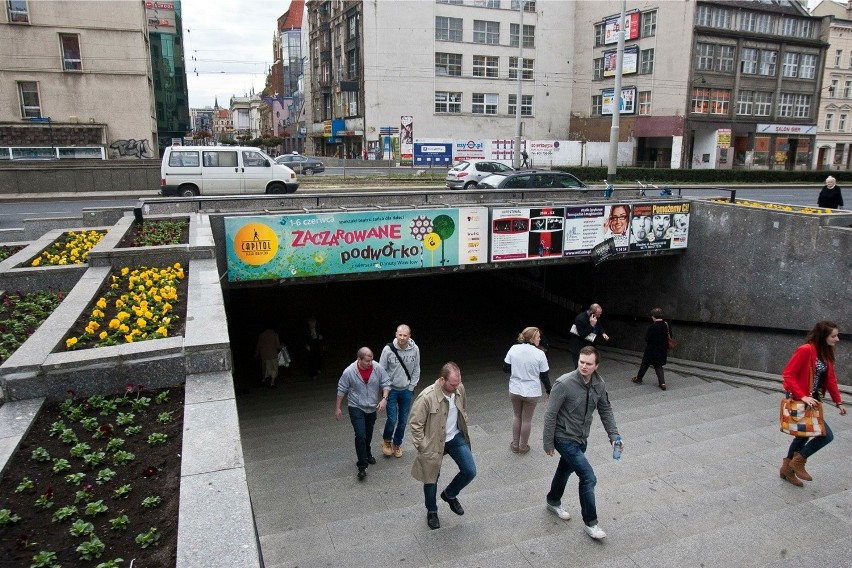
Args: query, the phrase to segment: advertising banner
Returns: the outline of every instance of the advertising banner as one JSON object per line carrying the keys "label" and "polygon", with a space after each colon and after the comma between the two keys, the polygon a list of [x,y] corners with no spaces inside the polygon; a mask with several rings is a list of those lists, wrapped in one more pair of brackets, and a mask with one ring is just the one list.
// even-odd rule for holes
{"label": "advertising banner", "polygon": [[400,116],[400,165],[411,165],[413,160],[413,144],[414,140],[413,121],[413,117],[408,115]]}
{"label": "advertising banner", "polygon": [[456,162],[466,160],[482,160],[486,159],[486,146],[484,140],[469,140],[465,141],[455,141],[453,149],[453,160]]}
{"label": "advertising banner", "polygon": [[233,282],[346,274],[388,272],[400,270],[454,266],[487,262],[488,209],[483,207],[464,208],[387,211],[340,212],[236,217],[225,217],[225,231],[227,251],[228,281]]}
{"label": "advertising banner", "polygon": [[[639,12],[632,12],[625,14],[625,41],[636,39],[639,37]],[[618,32],[620,29],[620,15],[605,19],[605,27],[604,44],[608,44],[617,43],[618,39]]]}
{"label": "advertising banner", "polygon": [[[622,67],[622,75],[633,74],[637,73],[638,63],[639,46],[633,46],[625,47],[624,51]],[[603,74],[604,77],[614,77],[617,70],[617,50],[608,50],[603,52],[604,65]]]}
{"label": "advertising banner", "polygon": [[414,163],[418,165],[437,165],[451,167],[452,163],[452,143],[428,142],[415,141],[413,147]]}
{"label": "advertising banner", "polygon": [[565,208],[496,208],[492,210],[491,237],[491,262],[539,259],[550,257],[557,258],[562,257],[562,248],[564,232]]}
{"label": "advertising banner", "polygon": [[[635,114],[636,109],[635,106],[637,88],[634,86],[622,88],[621,94],[620,109],[620,114]],[[613,115],[614,93],[614,89],[604,89],[602,92],[602,106],[601,115]]]}
{"label": "advertising banner", "polygon": [[654,204],[637,204],[633,206],[630,235],[629,248],[631,252],[641,251],[675,249],[687,248],[689,220],[689,203],[656,203]]}

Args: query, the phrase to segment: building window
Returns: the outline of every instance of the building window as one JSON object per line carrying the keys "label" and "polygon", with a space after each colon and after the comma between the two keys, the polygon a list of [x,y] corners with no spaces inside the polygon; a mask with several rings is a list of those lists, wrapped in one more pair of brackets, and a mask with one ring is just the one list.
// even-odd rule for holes
{"label": "building window", "polygon": [[852,81],[848,80],[845,81],[844,92],[843,97],[845,98],[849,98],[852,94]]}
{"label": "building window", "polygon": [[813,54],[802,54],[799,72],[800,79],[815,79],[815,73],[817,60],[817,56]]}
{"label": "building window", "polygon": [[17,82],[18,86],[21,108],[21,115],[23,118],[36,117],[40,117],[41,113],[40,100],[37,82]]}
{"label": "building window", "polygon": [[475,43],[495,45],[499,44],[499,22],[476,20],[473,21],[473,42]]}
{"label": "building window", "polygon": [[63,60],[63,69],[66,71],[82,71],[81,53],[79,40],[79,36],[75,34],[59,34]]}
{"label": "building window", "polygon": [[693,88],[692,91],[691,113],[707,114],[709,111],[710,89],[704,88]]}
{"label": "building window", "polygon": [[721,114],[728,115],[730,102],[731,92],[730,90],[718,89],[711,89],[710,114]]}
{"label": "building window", "polygon": [[783,57],[782,76],[790,78],[794,78],[798,76],[799,53],[792,53],[786,52]]}
{"label": "building window", "polygon": [[648,74],[653,73],[654,65],[655,50],[653,48],[645,50],[642,50],[640,56],[640,68],[639,70],[640,74]]}
{"label": "building window", "polygon": [[711,7],[707,5],[698,5],[696,12],[696,26],[711,26]]}
{"label": "building window", "polygon": [[772,104],[772,93],[767,91],[754,91],[754,116],[770,116]]}
{"label": "building window", "polygon": [[461,113],[462,93],[460,92],[453,92],[437,91],[435,94],[435,113]]}
{"label": "building window", "polygon": [[499,96],[494,93],[473,93],[472,98],[472,113],[475,114],[496,115],[498,110]]}
{"label": "building window", "polygon": [[847,114],[841,114],[839,118],[838,129],[839,132],[845,132],[846,130]]}
{"label": "building window", "polygon": [[798,20],[794,18],[784,17],[781,22],[781,33],[780,35],[784,36],[791,37],[796,35]]}
{"label": "building window", "polygon": [[[521,116],[533,116],[533,95],[522,95],[521,100]],[[511,116],[515,116],[517,111],[516,106],[517,95],[511,94],[508,97],[508,114]]]}
{"label": "building window", "polygon": [[[810,118],[811,114],[811,95],[798,94],[795,99],[794,116],[796,118]],[[842,120],[842,114],[841,116],[841,122]]]}
{"label": "building window", "polygon": [[757,16],[757,21],[756,30],[758,33],[769,34],[773,33],[774,29],[774,20],[772,15],[763,13]]}
{"label": "building window", "polygon": [[640,91],[638,94],[638,115],[651,115],[651,91]]}
{"label": "building window", "polygon": [[463,0],[437,0],[437,3],[442,4],[454,4],[459,5],[463,4]]}
{"label": "building window", "polygon": [[358,116],[358,91],[350,91],[346,93],[347,95],[348,116]]}
{"label": "building window", "polygon": [[697,70],[712,70],[713,66],[714,45],[707,43],[696,43],[696,57],[695,66]]}
{"label": "building window", "polygon": [[11,23],[29,23],[27,0],[8,0],[7,5],[8,21]]}
{"label": "building window", "polygon": [[721,45],[716,47],[716,59],[714,69],[719,72],[734,72],[735,46],[729,46]]}
{"label": "building window", "polygon": [[598,47],[604,45],[605,31],[605,23],[599,23],[594,25],[594,43],[595,47]]}
{"label": "building window", "polygon": [[[524,0],[523,5],[523,11],[533,13],[536,11],[536,4],[535,0]],[[519,10],[520,0],[511,0],[511,10],[515,11]]]}
{"label": "building window", "polygon": [[[535,26],[531,25],[523,25],[523,48],[535,48]],[[518,24],[510,24],[510,45],[513,47],[518,47],[518,31],[519,27]]]}
{"label": "building window", "polygon": [[602,95],[595,95],[591,97],[591,109],[590,116],[600,116],[602,113]]}
{"label": "building window", "polygon": [[641,37],[651,37],[656,35],[657,19],[657,10],[652,10],[650,11],[641,13]]}
{"label": "building window", "polygon": [[741,72],[744,74],[756,74],[758,66],[758,50],[750,48],[743,48],[741,51]]}
{"label": "building window", "polygon": [[811,38],[813,34],[814,26],[814,22],[810,20],[802,20],[800,23],[798,37],[805,38]]}
{"label": "building window", "polygon": [[[500,9],[500,0],[475,0],[474,5],[483,7],[487,8]],[[460,4],[463,2],[459,2]]]}
{"label": "building window", "polygon": [[597,58],[593,59],[593,80],[603,80],[604,62],[604,58],[600,57],[602,58]]}
{"label": "building window", "polygon": [[347,41],[355,39],[358,37],[358,16],[357,14],[347,18]]}
{"label": "building window", "polygon": [[777,64],[777,52],[772,50],[761,50],[760,55],[759,74],[765,76],[775,76]]}
{"label": "building window", "polygon": [[462,54],[444,53],[439,52],[435,54],[435,73],[439,76],[461,76],[462,72]]}
{"label": "building window", "polygon": [[358,49],[352,49],[347,52],[347,64],[348,80],[353,80],[357,78],[359,74],[359,64]]}
{"label": "building window", "polygon": [[831,131],[832,127],[833,118],[833,114],[831,113],[827,113],[825,117],[824,130],[827,131]]}
{"label": "building window", "polygon": [[455,18],[443,17],[437,16],[435,24],[435,36],[436,40],[449,41],[454,41],[458,42],[462,41],[463,21],[461,18]]}
{"label": "building window", "polygon": [[749,90],[740,90],[738,94],[736,109],[736,115],[751,115],[752,111],[753,97],[753,92]]}
{"label": "building window", "polygon": [[829,92],[829,98],[835,98],[839,96],[838,89],[838,79],[832,79],[831,84],[828,90]]}
{"label": "building window", "polygon": [[842,59],[843,50],[841,49],[837,49],[835,53],[835,59],[834,66],[836,67],[840,67]]}
{"label": "building window", "polygon": [[727,29],[731,29],[732,19],[732,11],[725,8],[714,8],[712,15],[712,26],[718,28]]}
{"label": "building window", "polygon": [[[530,80],[534,79],[534,59],[523,58],[522,80]],[[518,57],[509,57],[509,79],[517,79],[517,67]]]}
{"label": "building window", "polygon": [[499,65],[499,57],[492,56],[473,55],[473,77],[487,77],[494,78],[498,77]]}
{"label": "building window", "polygon": [[739,17],[739,30],[747,32],[756,32],[756,14],[752,12],[742,12]]}
{"label": "building window", "polygon": [[793,117],[793,111],[794,95],[790,93],[782,93],[779,97],[777,112],[778,117]]}

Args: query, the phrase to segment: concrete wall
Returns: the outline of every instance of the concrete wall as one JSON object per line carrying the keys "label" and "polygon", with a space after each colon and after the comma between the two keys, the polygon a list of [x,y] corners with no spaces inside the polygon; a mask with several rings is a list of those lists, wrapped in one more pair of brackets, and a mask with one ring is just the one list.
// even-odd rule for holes
{"label": "concrete wall", "polygon": [[65,161],[61,162],[11,163],[0,164],[0,195],[31,194],[62,192],[105,192],[128,191],[157,191],[160,187],[160,160],[135,160],[131,161],[90,162],[78,163]]}

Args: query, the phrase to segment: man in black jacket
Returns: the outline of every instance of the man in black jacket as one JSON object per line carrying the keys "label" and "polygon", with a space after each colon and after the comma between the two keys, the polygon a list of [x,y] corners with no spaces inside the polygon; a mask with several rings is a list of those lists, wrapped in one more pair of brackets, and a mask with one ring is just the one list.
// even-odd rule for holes
{"label": "man in black jacket", "polygon": [[580,350],[584,347],[593,345],[598,336],[602,337],[606,342],[609,338],[600,322],[600,318],[602,314],[602,309],[599,304],[593,303],[587,310],[577,315],[572,326],[569,341],[569,349],[572,355],[572,360],[575,368],[577,367]]}

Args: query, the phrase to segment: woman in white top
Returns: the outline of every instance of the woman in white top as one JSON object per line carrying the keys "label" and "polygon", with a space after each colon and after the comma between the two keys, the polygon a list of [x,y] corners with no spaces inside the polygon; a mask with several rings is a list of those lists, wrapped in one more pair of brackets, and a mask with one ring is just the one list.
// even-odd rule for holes
{"label": "woman in white top", "polygon": [[549,395],[551,388],[548,374],[549,368],[545,354],[539,347],[541,332],[537,327],[527,327],[518,335],[518,344],[511,347],[505,357],[503,370],[510,375],[509,386],[510,398],[512,402],[513,412],[512,441],[510,447],[513,452],[524,454],[531,450],[528,444],[532,419],[536,405],[542,393],[541,384]]}

